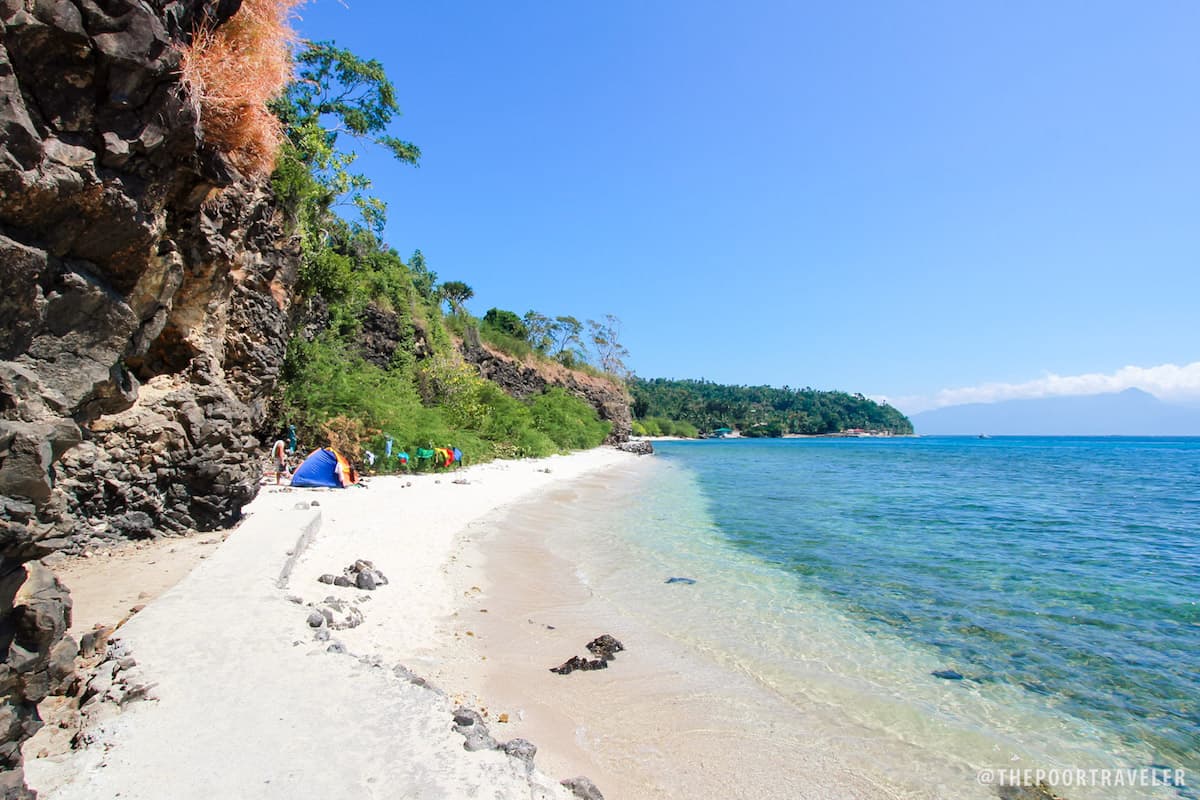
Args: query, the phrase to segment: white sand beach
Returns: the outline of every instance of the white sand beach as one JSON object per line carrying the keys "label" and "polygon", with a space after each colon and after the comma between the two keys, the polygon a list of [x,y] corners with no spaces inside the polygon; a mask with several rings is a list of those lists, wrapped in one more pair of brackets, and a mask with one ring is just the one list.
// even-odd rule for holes
{"label": "white sand beach", "polygon": [[[463,737],[451,729],[455,687],[433,690],[410,680],[410,672],[427,676],[458,602],[449,572],[460,531],[488,514],[589,473],[630,463],[637,457],[606,447],[568,456],[480,465],[451,474],[373,478],[364,489],[316,490],[266,487],[225,542],[194,551],[196,568],[157,598],[128,586],[130,570],[147,570],[145,558],[96,556],[95,571],[74,561],[65,571],[83,583],[111,572],[115,590],[87,589],[76,600],[77,629],[121,612],[128,600],[149,603],[115,634],[152,686],[154,700],[134,702],[86,733],[88,747],[43,759],[27,749],[27,780],[46,798],[290,798],[365,797],[448,798],[571,797],[558,781],[575,775],[545,775],[499,750],[465,751]],[[362,612],[363,623],[320,642],[307,621],[315,606],[331,596]],[[374,591],[328,585],[317,580],[324,573],[338,575],[357,559],[370,559],[390,582]],[[490,731],[500,743],[512,738],[492,714]]]}

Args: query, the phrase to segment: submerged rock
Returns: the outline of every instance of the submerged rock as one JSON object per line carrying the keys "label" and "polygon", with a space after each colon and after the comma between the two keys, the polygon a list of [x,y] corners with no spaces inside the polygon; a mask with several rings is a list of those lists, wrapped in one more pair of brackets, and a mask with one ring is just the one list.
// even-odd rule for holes
{"label": "submerged rock", "polygon": [[947,680],[963,680],[964,676],[960,673],[952,669],[947,669],[943,670],[937,670],[930,673],[935,677]]}
{"label": "submerged rock", "polygon": [[691,585],[697,582],[695,579],[684,577],[670,577],[664,582],[667,584],[680,584]]}

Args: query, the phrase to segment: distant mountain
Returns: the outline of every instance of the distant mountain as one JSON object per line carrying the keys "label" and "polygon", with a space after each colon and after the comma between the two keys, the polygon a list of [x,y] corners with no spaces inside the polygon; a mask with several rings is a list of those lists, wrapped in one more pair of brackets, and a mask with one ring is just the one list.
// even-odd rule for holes
{"label": "distant mountain", "polygon": [[1139,389],[1129,389],[1119,393],[1012,400],[988,404],[980,403],[951,406],[911,415],[916,433],[927,435],[1148,435],[1200,435],[1200,409],[1171,405]]}

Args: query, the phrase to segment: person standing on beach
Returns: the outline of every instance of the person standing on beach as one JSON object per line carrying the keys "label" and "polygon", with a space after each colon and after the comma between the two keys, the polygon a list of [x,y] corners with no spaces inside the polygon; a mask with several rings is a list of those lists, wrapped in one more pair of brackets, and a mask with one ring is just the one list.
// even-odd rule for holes
{"label": "person standing on beach", "polygon": [[280,484],[282,476],[287,472],[286,449],[286,445],[282,438],[277,439],[272,447],[272,456],[275,466],[275,471],[276,485]]}

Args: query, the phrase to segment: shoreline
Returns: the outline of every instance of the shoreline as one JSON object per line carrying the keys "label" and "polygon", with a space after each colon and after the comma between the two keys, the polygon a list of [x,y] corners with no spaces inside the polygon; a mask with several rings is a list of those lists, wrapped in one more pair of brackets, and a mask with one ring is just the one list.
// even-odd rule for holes
{"label": "shoreline", "polygon": [[[113,637],[118,649],[151,688],[153,698],[96,715],[82,734],[88,747],[42,758],[27,749],[27,781],[48,800],[117,796],[132,799],[254,796],[265,798],[322,798],[351,792],[356,797],[454,797],[488,791],[499,797],[571,798],[559,781],[576,775],[548,775],[503,750],[466,751],[463,736],[451,729],[456,699],[414,675],[430,677],[431,656],[440,644],[439,622],[455,612],[448,574],[458,533],[489,514],[595,471],[615,470],[637,458],[609,447],[562,456],[476,465],[454,473],[372,478],[365,489],[317,490],[265,487],[229,536],[181,580],[132,617]],[[389,581],[372,592],[318,582],[320,574],[337,573],[357,559],[370,559]],[[334,624],[359,615],[362,623],[346,630],[324,621],[311,628],[313,616],[332,607]],[[492,732],[501,743],[512,737],[495,725]],[[84,710],[106,706],[94,699]]]}
{"label": "shoreline", "polygon": [[[752,798],[941,798],[951,786],[955,797],[993,797],[945,761],[931,760],[917,747],[857,723],[820,701],[800,703],[777,693],[743,664],[697,650],[696,643],[655,624],[653,611],[604,594],[601,577],[586,569],[558,532],[572,527],[569,509],[589,494],[615,502],[658,465],[649,463],[633,472],[595,474],[531,503],[519,504],[462,534],[463,561],[472,567],[455,571],[460,605],[441,655],[443,680],[466,688],[463,696],[490,705],[493,717],[504,713],[516,734],[545,745],[539,759],[554,771],[587,773],[603,790],[621,798],[741,797]],[[583,645],[606,633],[626,645],[605,670],[556,675],[548,670],[575,654],[589,657]],[[694,591],[687,585],[664,587],[667,593]]]}

